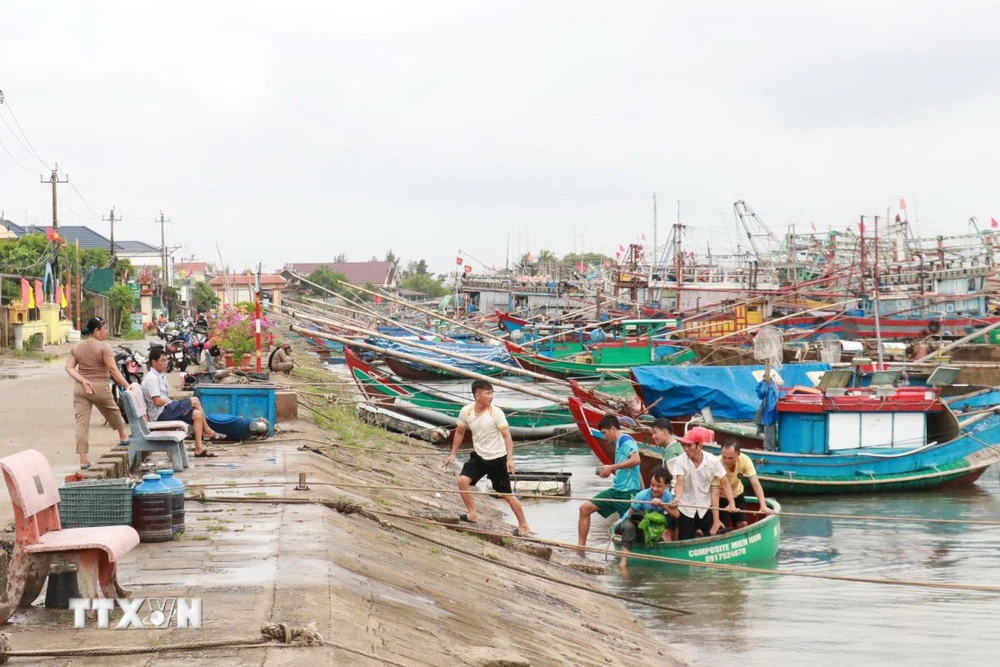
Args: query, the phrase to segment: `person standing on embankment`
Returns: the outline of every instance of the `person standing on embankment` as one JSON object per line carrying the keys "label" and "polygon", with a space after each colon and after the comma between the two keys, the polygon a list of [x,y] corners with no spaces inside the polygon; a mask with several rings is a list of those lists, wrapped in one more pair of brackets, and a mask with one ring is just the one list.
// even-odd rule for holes
{"label": "person standing on embankment", "polygon": [[105,321],[100,317],[90,319],[81,333],[85,338],[73,346],[65,367],[66,371],[75,381],[73,397],[75,420],[76,451],[80,458],[80,469],[88,469],[90,465],[88,458],[90,421],[93,407],[97,407],[110,426],[118,431],[121,444],[128,444],[128,438],[123,417],[115,402],[108,384],[109,375],[125,390],[129,386],[117,367],[112,349],[105,341],[108,331]]}

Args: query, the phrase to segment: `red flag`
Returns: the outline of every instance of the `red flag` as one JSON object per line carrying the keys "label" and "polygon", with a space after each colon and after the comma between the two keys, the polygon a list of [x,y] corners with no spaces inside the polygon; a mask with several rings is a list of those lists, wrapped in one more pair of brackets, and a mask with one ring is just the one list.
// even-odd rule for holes
{"label": "red flag", "polygon": [[582,273],[585,269],[584,265],[582,261],[581,261],[577,263],[577,271]]}
{"label": "red flag", "polygon": [[624,252],[625,250],[624,246],[623,245],[619,245],[619,252]]}
{"label": "red flag", "polygon": [[459,256],[460,257],[456,257],[456,265],[461,266],[463,263],[463,258]]}
{"label": "red flag", "polygon": [[496,265],[492,265],[491,268],[492,271],[497,271]]}
{"label": "red flag", "polygon": [[861,234],[864,234],[865,230],[865,226],[863,220],[858,223],[859,230]]}
{"label": "red flag", "polygon": [[645,241],[646,239],[647,238],[645,233],[642,233],[641,236],[641,240]]}
{"label": "red flag", "polygon": [[621,255],[621,253],[619,252],[617,253],[616,254],[616,260],[620,259]]}
{"label": "red flag", "polygon": [[996,228],[1000,227],[1000,223],[994,218],[991,217],[991,226],[992,228]]}
{"label": "red flag", "polygon": [[612,263],[608,260],[604,260],[603,264],[605,268],[610,268],[611,264]]}
{"label": "red flag", "polygon": [[905,199],[901,198],[899,200],[899,206],[900,210],[906,210],[906,204]]}
{"label": "red flag", "polygon": [[465,273],[467,274],[471,274],[473,270],[471,266],[472,265],[466,265],[464,268]]}
{"label": "red flag", "polygon": [[814,233],[817,229],[816,226],[814,222],[811,222],[811,228]]}

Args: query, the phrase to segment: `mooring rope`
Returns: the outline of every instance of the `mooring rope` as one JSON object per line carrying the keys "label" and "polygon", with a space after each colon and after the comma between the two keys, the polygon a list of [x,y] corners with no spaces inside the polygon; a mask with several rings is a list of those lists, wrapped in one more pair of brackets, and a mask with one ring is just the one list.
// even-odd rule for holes
{"label": "mooring rope", "polygon": [[[321,504],[344,514],[358,514],[381,525],[419,538],[434,544],[504,568],[551,582],[598,595],[679,614],[691,614],[692,612],[653,602],[639,600],[582,584],[565,580],[520,566],[496,560],[489,557],[392,524],[378,516],[381,512],[364,509],[356,502],[346,499],[274,498],[254,498],[215,496],[208,496],[203,492],[193,496],[185,496],[190,500],[208,503],[215,502],[245,504]],[[424,522],[436,525],[449,525],[428,520]],[[411,517],[417,521],[420,517]],[[504,537],[502,533],[495,534]]]}
{"label": "mooring rope", "polygon": [[[790,512],[783,510],[776,515],[782,518],[828,518],[832,519],[894,521],[903,523],[962,524],[992,526],[1000,526],[1000,520],[964,519],[946,519],[885,515],[863,515],[824,513]],[[397,491],[456,494],[467,493],[481,496],[498,497],[498,492],[474,490],[464,491],[452,488],[392,486],[392,490]],[[570,500],[589,501],[594,498],[586,496],[557,496],[549,494],[538,494],[516,493],[521,499],[566,501]],[[317,482],[310,481],[309,484],[346,488],[376,489],[385,490],[385,485],[353,483]],[[238,484],[225,484],[193,485],[199,488],[214,488],[253,487],[262,486],[258,483]],[[632,504],[634,500],[601,498],[602,503]],[[714,507],[682,503],[678,506],[710,511]],[[738,510],[743,513],[759,515],[768,515],[763,510]],[[298,484],[297,480],[268,482],[268,484]],[[725,507],[719,507],[720,511],[725,511]],[[435,452],[428,454],[441,455]]]}
{"label": "mooring rope", "polygon": [[[715,569],[756,574],[798,577],[823,580],[923,588],[965,591],[1000,593],[1000,586],[992,586],[971,584],[871,578],[845,575],[810,573],[787,570],[772,570],[741,565],[698,562],[675,558],[632,552],[627,554],[627,558],[709,569]],[[374,513],[383,514],[410,521],[435,525],[458,531],[499,537],[529,542],[551,547],[614,556],[624,556],[621,552],[593,547],[582,547],[568,543],[526,536],[518,536],[434,521],[423,518],[375,510],[370,510]]]}
{"label": "mooring rope", "polygon": [[405,667],[409,666],[375,654],[327,640],[317,631],[315,621],[305,626],[293,626],[283,623],[270,623],[261,627],[261,637],[203,641],[142,647],[84,647],[60,649],[11,650],[11,636],[7,633],[0,633],[0,664],[5,664],[12,658],[59,657],[106,656],[135,655],[181,651],[194,651],[219,648],[294,648],[310,646],[327,646],[396,667]]}
{"label": "mooring rope", "polygon": [[[426,518],[384,511],[364,509],[356,502],[345,499],[277,498],[251,498],[224,496],[208,496],[203,492],[186,498],[201,502],[208,502],[260,504],[321,504],[346,514],[357,513],[370,519],[383,515],[423,524],[438,526],[457,531],[506,539],[519,540],[577,552],[583,551],[617,557],[623,555],[613,550],[585,547],[568,543],[527,536],[520,536],[436,521]],[[718,569],[739,572],[882,585],[980,592],[1000,593],[1000,586],[993,586],[957,583],[870,578],[845,575],[810,573],[786,570],[772,570],[741,565],[697,562],[674,558],[633,552],[628,553],[628,558],[710,569]],[[609,597],[679,613],[690,613],[649,602],[638,600],[561,580],[517,566],[502,563],[417,533],[408,533],[447,548],[534,576]],[[392,526],[396,529],[406,531],[396,526]]]}

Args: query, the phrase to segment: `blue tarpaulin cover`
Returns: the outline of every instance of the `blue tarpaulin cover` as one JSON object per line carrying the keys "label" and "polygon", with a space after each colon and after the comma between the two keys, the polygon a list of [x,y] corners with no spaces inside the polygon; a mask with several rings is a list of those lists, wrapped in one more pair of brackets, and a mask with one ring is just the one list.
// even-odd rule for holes
{"label": "blue tarpaulin cover", "polygon": [[[736,421],[752,421],[761,402],[756,393],[758,380],[752,375],[752,371],[763,371],[764,366],[749,366],[702,367],[660,366],[636,367],[632,369],[633,376],[640,387],[642,397],[647,406],[659,400],[649,412],[656,417],[675,417],[693,415],[705,407],[711,408],[714,419]],[[783,381],[782,388],[790,388],[797,385],[811,387],[815,385],[807,376],[808,372],[829,370],[831,365],[823,363],[787,364],[778,371]]]}

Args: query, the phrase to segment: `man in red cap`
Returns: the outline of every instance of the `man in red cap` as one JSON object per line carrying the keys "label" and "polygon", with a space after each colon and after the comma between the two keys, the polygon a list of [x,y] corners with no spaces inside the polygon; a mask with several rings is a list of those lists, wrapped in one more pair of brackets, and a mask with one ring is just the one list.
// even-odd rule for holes
{"label": "man in red cap", "polygon": [[[719,458],[702,450],[704,445],[715,441],[715,432],[703,427],[694,427],[678,439],[685,452],[679,456],[674,471],[676,478],[676,492],[672,505],[679,508],[678,527],[678,540],[695,538],[698,529],[705,535],[714,535],[724,527],[719,514],[719,487],[723,490],[728,501],[727,512],[737,512],[732,490],[726,475],[726,470]],[[712,486],[713,482],[717,482],[719,486]]]}

